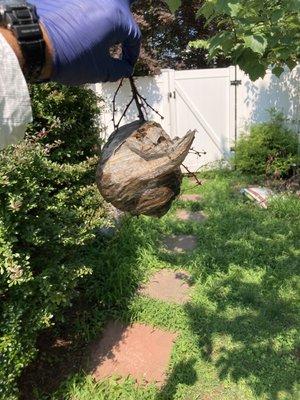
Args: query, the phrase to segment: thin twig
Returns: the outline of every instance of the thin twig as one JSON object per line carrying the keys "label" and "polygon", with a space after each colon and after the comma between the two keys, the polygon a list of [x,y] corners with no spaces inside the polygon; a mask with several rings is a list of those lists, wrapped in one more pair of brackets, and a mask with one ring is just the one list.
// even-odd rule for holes
{"label": "thin twig", "polygon": [[139,118],[141,121],[145,121],[145,117],[142,108],[143,104],[140,103],[139,98],[139,94],[134,81],[133,77],[131,76],[129,79],[133,96],[133,98],[135,101],[139,114]]}
{"label": "thin twig", "polygon": [[163,120],[164,120],[164,117],[156,110],[149,104],[145,97],[144,97],[138,92],[137,91],[138,96],[142,101],[143,102],[145,103],[148,108],[149,108],[154,112]]}
{"label": "thin twig", "polygon": [[188,174],[194,178],[197,184],[197,185],[201,186],[202,184],[202,183],[198,178],[195,173],[191,172],[184,164],[182,164],[183,168],[188,172]]}
{"label": "thin twig", "polygon": [[202,157],[202,155],[206,155],[207,153],[206,151],[202,150],[201,152],[196,150],[193,148],[191,148],[190,151],[190,153],[197,155],[198,157]]}
{"label": "thin twig", "polygon": [[113,105],[113,117],[112,119],[115,131],[118,131],[121,121],[125,117],[127,112],[134,100],[138,111],[140,121],[144,121],[148,120],[148,112],[147,108],[151,109],[155,113],[156,113],[163,121],[164,117],[148,103],[147,99],[140,94],[135,84],[134,77],[129,78],[132,94],[132,99],[127,105],[118,123],[116,121],[116,112],[117,114],[116,99],[118,94],[123,84],[124,79],[121,80],[119,85],[115,93],[112,101]]}
{"label": "thin twig", "polygon": [[116,124],[114,128],[117,132],[119,128],[119,127],[121,123],[121,122],[125,116],[129,108],[133,102],[134,100],[134,98],[132,98],[130,102],[129,102],[125,108],[123,113],[118,122],[117,125]]}

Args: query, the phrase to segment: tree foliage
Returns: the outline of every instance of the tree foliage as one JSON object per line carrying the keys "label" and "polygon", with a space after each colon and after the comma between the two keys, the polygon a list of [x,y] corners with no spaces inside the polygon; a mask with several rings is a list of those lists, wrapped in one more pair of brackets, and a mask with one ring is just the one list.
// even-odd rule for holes
{"label": "tree foliage", "polygon": [[[250,76],[253,81],[265,75],[267,69],[271,66],[275,75],[280,76],[286,66],[292,69],[296,66],[300,53],[300,4],[299,0],[225,0],[205,0],[197,12],[197,17],[206,19],[206,25],[217,24],[218,32],[208,39],[200,35],[196,41],[192,41],[191,46],[195,48],[207,49],[210,60],[221,55],[229,58]],[[177,10],[181,3],[176,0],[166,0],[171,10]]]}
{"label": "tree foliage", "polygon": [[[188,69],[199,68],[204,68],[216,66],[228,66],[228,61],[221,55],[216,57],[212,60],[208,60],[206,49],[189,46],[189,42],[194,41],[200,37],[207,40],[218,32],[218,25],[214,22],[206,26],[204,16],[197,16],[197,11],[203,4],[203,0],[182,0],[180,8],[175,14],[171,12],[164,0],[137,0],[134,4],[134,11],[135,17],[141,28],[143,35],[143,40],[140,61],[136,73],[141,74],[154,74],[159,72],[160,68]],[[178,6],[179,1],[174,4]]]}

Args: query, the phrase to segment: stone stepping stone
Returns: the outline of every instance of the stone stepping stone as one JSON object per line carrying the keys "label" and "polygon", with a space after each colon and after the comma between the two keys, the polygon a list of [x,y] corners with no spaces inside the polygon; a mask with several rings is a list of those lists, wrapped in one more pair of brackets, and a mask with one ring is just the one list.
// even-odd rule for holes
{"label": "stone stepping stone", "polygon": [[114,376],[121,377],[126,377],[130,376],[136,380],[139,384],[148,383],[156,383],[159,387],[163,385],[166,379],[166,374],[172,350],[177,334],[168,332],[145,325],[137,324],[126,326],[116,321],[111,321],[107,326],[100,341],[94,344],[92,348],[91,366],[93,378],[98,381]]}
{"label": "stone stepping stone", "polygon": [[182,253],[190,251],[193,251],[197,246],[197,240],[195,236],[191,235],[173,235],[168,237],[167,237],[163,240],[163,244],[166,250],[176,253]]}
{"label": "stone stepping stone", "polygon": [[184,201],[189,202],[187,201],[194,202],[199,202],[203,200],[202,196],[195,194],[185,194],[181,195],[179,199],[182,201]]}
{"label": "stone stepping stone", "polygon": [[147,285],[142,286],[139,293],[148,297],[164,301],[171,303],[181,304],[185,304],[189,300],[190,296],[191,289],[192,283],[191,276],[187,272],[183,271],[174,271],[165,269],[160,271],[159,271],[153,275]]}
{"label": "stone stepping stone", "polygon": [[203,222],[206,220],[207,220],[207,216],[201,212],[193,212],[182,209],[178,209],[176,213],[176,217],[180,220],[184,221]]}

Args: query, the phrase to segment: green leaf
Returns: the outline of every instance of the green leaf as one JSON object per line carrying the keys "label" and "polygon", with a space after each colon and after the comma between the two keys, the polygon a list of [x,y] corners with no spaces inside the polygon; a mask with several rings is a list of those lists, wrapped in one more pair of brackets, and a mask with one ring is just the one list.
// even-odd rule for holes
{"label": "green leaf", "polygon": [[225,52],[225,53],[230,52],[230,51],[233,47],[235,43],[234,37],[234,33],[225,31],[221,33],[216,35],[207,41],[209,45],[209,58],[211,59],[217,55],[220,51],[221,50]]}
{"label": "green leaf", "polygon": [[256,81],[257,79],[262,78],[263,79],[266,73],[266,67],[262,64],[258,63],[254,65],[248,70],[248,74],[250,78],[252,81]]}
{"label": "green leaf", "polygon": [[265,65],[259,55],[248,48],[244,49],[239,49],[238,51],[239,55],[236,60],[237,63],[244,72],[248,74],[251,80],[254,81],[265,76],[267,65]]}
{"label": "green leaf", "polygon": [[245,46],[253,51],[254,52],[263,55],[267,47],[268,42],[267,41],[266,37],[262,35],[251,35],[247,36],[244,36],[244,40]]}
{"label": "green leaf", "polygon": [[288,67],[291,71],[297,66],[297,62],[295,60],[289,59],[291,60],[287,60],[286,63]]}
{"label": "green leaf", "polygon": [[165,1],[169,7],[171,11],[171,12],[175,13],[179,8],[181,5],[181,0],[165,0]]}
{"label": "green leaf", "polygon": [[199,9],[197,13],[197,17],[203,16],[207,19],[211,18],[215,11],[215,1],[207,0],[209,1],[204,2],[204,5]]}
{"label": "green leaf", "polygon": [[239,0],[238,2],[232,2],[228,3],[228,7],[230,11],[231,16],[234,17],[238,16],[243,9],[243,5],[242,5]]}
{"label": "green leaf", "polygon": [[279,78],[284,71],[284,68],[280,66],[277,66],[272,69],[272,73],[278,77]]}
{"label": "green leaf", "polygon": [[216,6],[215,6],[217,11],[221,13],[227,14],[229,12],[228,1],[229,0],[217,0]]}
{"label": "green leaf", "polygon": [[222,43],[222,49],[225,53],[229,53],[232,50],[236,43],[234,35],[231,32],[230,35],[231,37],[228,36],[226,40]]}
{"label": "green leaf", "polygon": [[271,19],[273,23],[278,21],[279,20],[283,17],[284,13],[283,9],[277,9],[279,10],[274,10],[271,15]]}
{"label": "green leaf", "polygon": [[209,48],[209,44],[208,41],[204,40],[196,40],[189,43],[189,45],[190,47],[198,49],[197,48],[207,49]]}
{"label": "green leaf", "polygon": [[300,4],[299,0],[290,0],[286,2],[285,8],[290,11],[299,12],[300,10]]}

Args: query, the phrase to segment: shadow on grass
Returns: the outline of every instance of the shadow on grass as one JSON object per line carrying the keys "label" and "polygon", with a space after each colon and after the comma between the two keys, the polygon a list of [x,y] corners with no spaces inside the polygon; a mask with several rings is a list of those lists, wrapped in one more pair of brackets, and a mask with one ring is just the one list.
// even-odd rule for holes
{"label": "shadow on grass", "polygon": [[[285,341],[290,338],[288,334],[295,328],[295,319],[291,315],[293,311],[289,305],[281,302],[266,305],[256,308],[256,312],[252,310],[241,315],[226,318],[220,310],[208,313],[205,307],[190,305],[185,306],[186,312],[190,319],[191,330],[198,336],[198,346],[203,358],[215,365],[222,380],[230,377],[235,383],[244,379],[257,396],[266,395],[271,399],[277,399],[280,392],[294,393],[296,383],[299,382],[300,375],[296,365],[296,353],[291,349],[287,349]],[[216,343],[216,337],[225,344]],[[231,343],[226,343],[228,339]]]}
{"label": "shadow on grass", "polygon": [[197,376],[196,372],[194,368],[196,361],[194,358],[189,360],[180,362],[174,366],[171,374],[168,379],[167,383],[157,395],[155,400],[167,400],[165,399],[171,400],[175,398],[178,388],[182,384],[186,385],[191,386],[195,384],[197,380]]}
{"label": "shadow on grass", "polygon": [[49,399],[68,378],[75,376],[86,368],[90,348],[88,344],[100,334],[107,320],[118,316],[121,312],[126,313],[127,308],[141,281],[144,273],[138,262],[140,249],[144,249],[151,244],[151,238],[148,230],[147,235],[136,220],[130,219],[124,221],[123,225],[119,232],[111,240],[105,240],[100,235],[74,252],[74,257],[69,262],[77,267],[89,268],[93,273],[83,279],[77,287],[78,297],[73,301],[73,306],[65,311],[61,320],[56,322],[55,326],[42,333],[38,340],[39,355],[31,365],[25,369],[19,382],[20,400],[36,400]]}
{"label": "shadow on grass", "polygon": [[229,201],[215,207],[208,221],[203,225],[173,223],[174,233],[195,234],[198,238],[198,250],[184,258],[161,254],[160,258],[176,266],[185,264],[195,276],[199,278],[202,285],[196,289],[201,293],[197,299],[197,292],[193,302],[185,306],[191,331],[198,337],[199,352],[204,359],[214,364],[221,380],[229,378],[235,382],[245,381],[256,396],[265,396],[269,399],[278,399],[280,394],[285,393],[294,398],[297,384],[300,379],[300,372],[297,364],[299,351],[296,336],[299,320],[299,303],[296,297],[296,278],[299,274],[299,261],[296,256],[297,240],[297,225],[293,219],[276,218],[272,211],[264,211]]}

